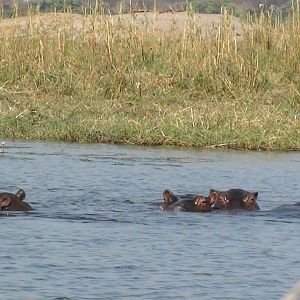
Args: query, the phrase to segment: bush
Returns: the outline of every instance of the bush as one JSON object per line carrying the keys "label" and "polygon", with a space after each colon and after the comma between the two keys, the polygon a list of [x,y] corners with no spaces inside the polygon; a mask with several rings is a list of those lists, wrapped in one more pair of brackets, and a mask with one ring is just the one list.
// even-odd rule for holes
{"label": "bush", "polygon": [[222,7],[227,9],[228,11],[234,15],[239,16],[241,13],[241,8],[229,0],[197,0],[193,2],[195,9],[196,12],[212,14],[220,14],[221,12]]}

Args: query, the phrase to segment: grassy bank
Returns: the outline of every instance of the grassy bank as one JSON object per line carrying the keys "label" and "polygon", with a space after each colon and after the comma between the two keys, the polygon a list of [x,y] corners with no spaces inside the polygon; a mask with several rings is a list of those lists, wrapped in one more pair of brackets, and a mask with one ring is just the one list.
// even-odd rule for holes
{"label": "grassy bank", "polygon": [[[91,142],[106,142],[157,145],[165,144],[190,146],[225,147],[243,149],[300,150],[300,64],[300,12],[296,7],[289,20],[285,22],[273,16],[266,15],[245,22],[243,31],[236,35],[229,16],[225,13],[219,25],[204,32],[192,13],[178,29],[175,24],[164,30],[156,27],[156,15],[139,20],[133,14],[124,23],[118,16],[106,17],[95,14],[79,18],[68,14],[43,15],[12,20],[8,25],[8,20],[0,20],[0,137]],[[46,17],[50,20],[46,25],[42,22]]]}

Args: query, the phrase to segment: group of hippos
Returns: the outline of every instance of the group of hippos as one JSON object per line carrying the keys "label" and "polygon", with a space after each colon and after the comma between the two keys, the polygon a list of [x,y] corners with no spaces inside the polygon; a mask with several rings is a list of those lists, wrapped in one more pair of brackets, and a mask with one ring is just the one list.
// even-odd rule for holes
{"label": "group of hippos", "polygon": [[[261,210],[257,202],[258,192],[249,192],[242,189],[231,189],[226,191],[222,191],[211,189],[208,196],[204,196],[192,194],[188,194],[180,196],[176,196],[173,192],[166,188],[163,193],[163,203],[161,206],[162,210],[195,212],[210,212],[214,210],[237,210],[254,211]],[[19,189],[15,194],[7,192],[0,193],[0,211],[29,211],[33,209],[29,204],[24,201],[26,194],[23,189]],[[298,202],[292,206],[300,206],[300,202]]]}
{"label": "group of hippos", "polygon": [[[204,196],[192,194],[188,194],[180,196],[176,196],[171,190],[167,189],[163,191],[163,203],[161,206],[161,210],[181,211],[194,212],[210,212],[216,210],[235,210],[254,211],[261,210],[257,202],[258,192],[249,192],[242,189],[231,189],[226,191],[222,191],[211,189],[208,196]],[[300,207],[300,201],[292,205],[293,207],[297,206]]]}
{"label": "group of hippos", "polygon": [[237,209],[249,211],[260,210],[260,208],[257,202],[258,192],[249,192],[242,189],[231,189],[226,191],[222,191],[211,189],[208,196],[201,196],[190,194],[179,196],[174,195],[173,192],[166,188],[163,193],[163,199],[164,201],[161,207],[162,210],[185,211],[196,212],[209,212],[213,210],[219,209],[228,210],[237,210]]}
{"label": "group of hippos", "polygon": [[[225,191],[210,190],[210,194],[206,197],[192,194],[188,194],[180,197],[175,195],[168,189],[163,192],[164,204],[161,206],[162,210],[187,211],[196,212],[208,212],[217,209],[243,209],[248,211],[261,209],[257,203],[258,192],[250,192],[240,189],[233,189]],[[29,211],[33,209],[29,204],[24,201],[26,194],[23,189],[19,189],[15,194],[7,192],[0,193],[0,211]]]}

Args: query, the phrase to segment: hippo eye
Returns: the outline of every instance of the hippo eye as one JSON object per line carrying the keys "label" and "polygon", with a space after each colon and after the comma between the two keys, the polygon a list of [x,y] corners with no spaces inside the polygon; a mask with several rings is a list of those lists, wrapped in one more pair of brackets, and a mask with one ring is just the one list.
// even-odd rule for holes
{"label": "hippo eye", "polygon": [[223,202],[228,203],[229,201],[226,196],[222,196],[221,199]]}
{"label": "hippo eye", "polygon": [[197,201],[195,203],[199,205],[199,204],[203,204],[205,201],[203,199],[199,198],[195,200]]}

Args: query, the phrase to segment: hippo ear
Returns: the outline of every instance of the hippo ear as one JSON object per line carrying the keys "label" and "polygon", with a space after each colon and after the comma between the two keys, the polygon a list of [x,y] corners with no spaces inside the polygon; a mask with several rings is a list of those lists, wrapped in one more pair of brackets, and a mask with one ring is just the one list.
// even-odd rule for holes
{"label": "hippo ear", "polygon": [[244,202],[256,202],[256,201],[258,197],[258,192],[250,192],[244,200]]}
{"label": "hippo ear", "polygon": [[221,193],[219,191],[214,189],[210,189],[210,195],[213,194],[217,194],[217,195]]}
{"label": "hippo ear", "polygon": [[25,199],[26,195],[25,191],[23,189],[19,189],[15,195],[22,201]]}
{"label": "hippo ear", "polygon": [[212,190],[210,192],[209,198],[211,203],[215,203],[217,201],[218,197],[218,195],[216,191]]}
{"label": "hippo ear", "polygon": [[171,191],[169,189],[165,189],[163,192],[163,196],[167,194],[171,194]]}
{"label": "hippo ear", "polygon": [[11,200],[10,197],[4,196],[6,197],[1,197],[0,200],[0,207],[1,209],[7,207],[11,204]]}
{"label": "hippo ear", "polygon": [[251,198],[256,201],[258,197],[258,192],[252,192],[250,193],[249,193],[248,197]]}
{"label": "hippo ear", "polygon": [[164,203],[169,204],[172,202],[173,197],[174,197],[172,192],[168,189],[165,189],[163,193],[163,197]]}
{"label": "hippo ear", "polygon": [[165,189],[163,192],[163,199],[170,198],[172,193],[169,189]]}

